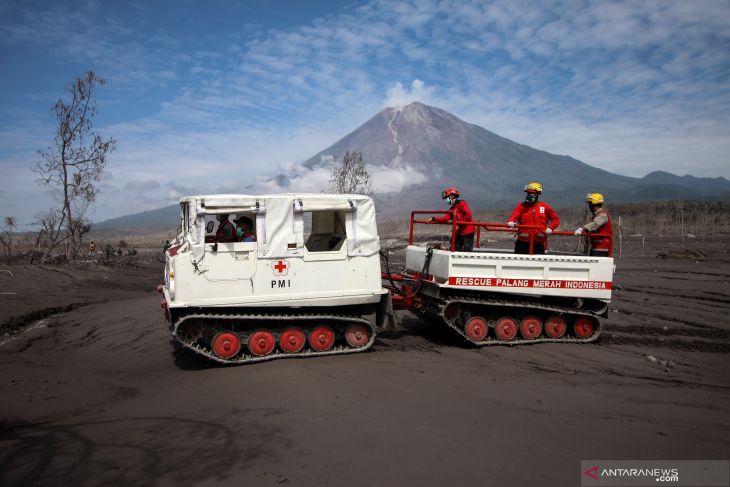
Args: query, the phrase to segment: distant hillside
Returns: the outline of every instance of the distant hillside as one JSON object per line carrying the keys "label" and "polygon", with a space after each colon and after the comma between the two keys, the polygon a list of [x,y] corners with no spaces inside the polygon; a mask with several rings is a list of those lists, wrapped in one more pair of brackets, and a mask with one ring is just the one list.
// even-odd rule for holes
{"label": "distant hillside", "polygon": [[689,175],[679,176],[663,171],[655,171],[643,177],[641,181],[647,185],[656,185],[675,186],[701,192],[711,195],[723,194],[727,197],[730,190],[730,181],[723,177],[711,178],[700,178]]}
{"label": "distant hillside", "polygon": [[108,230],[126,228],[134,228],[158,226],[175,228],[179,225],[180,217],[180,206],[177,204],[161,208],[102,221],[94,224],[94,230]]}

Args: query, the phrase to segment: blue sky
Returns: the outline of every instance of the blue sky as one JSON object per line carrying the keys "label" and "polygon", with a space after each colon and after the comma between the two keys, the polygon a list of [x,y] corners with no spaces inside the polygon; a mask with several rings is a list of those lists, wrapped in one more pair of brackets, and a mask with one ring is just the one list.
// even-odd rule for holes
{"label": "blue sky", "polygon": [[[118,140],[118,150],[112,154],[92,217],[97,221],[171,204],[184,194],[276,190],[267,180],[279,170],[295,171],[299,163],[344,136],[386,106],[418,101],[433,105],[515,141],[558,154],[568,154],[594,166],[636,177],[661,169],[683,175],[730,177],[730,2],[717,0],[671,1],[469,1],[465,0],[363,1],[199,1],[98,2],[29,0],[0,2],[0,216],[13,215],[25,226],[54,203],[47,191],[36,184],[31,169],[39,151],[51,144],[55,127],[50,108],[73,78],[91,69],[109,82],[97,91],[97,131]],[[303,190],[318,190],[327,181],[312,176]]]}

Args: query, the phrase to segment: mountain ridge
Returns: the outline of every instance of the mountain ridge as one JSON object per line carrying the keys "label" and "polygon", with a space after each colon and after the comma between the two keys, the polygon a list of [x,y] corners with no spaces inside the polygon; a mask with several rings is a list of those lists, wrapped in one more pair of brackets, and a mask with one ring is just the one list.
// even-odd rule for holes
{"label": "mountain ridge", "polygon": [[[385,108],[338,141],[307,159],[302,166],[305,170],[330,169],[333,159],[338,159],[348,151],[362,152],[371,175],[400,173],[408,183],[394,190],[377,190],[374,195],[379,215],[385,219],[403,216],[415,209],[434,209],[444,207],[439,195],[445,187],[456,186],[474,209],[482,209],[512,206],[522,199],[522,187],[530,181],[540,181],[544,188],[543,199],[555,206],[581,205],[587,192],[602,192],[608,203],[673,199],[679,196],[685,199],[730,199],[730,181],[724,178],[700,178],[689,175],[679,176],[661,170],[652,172],[641,178],[624,176],[593,166],[567,155],[558,155],[515,142],[477,125],[466,122],[441,109],[416,102],[405,106]],[[143,221],[152,226],[155,219],[171,220],[174,210],[176,224],[178,206],[171,206],[99,222],[98,228],[122,225],[133,227]],[[273,178],[284,191],[296,191],[296,182],[281,174]]]}

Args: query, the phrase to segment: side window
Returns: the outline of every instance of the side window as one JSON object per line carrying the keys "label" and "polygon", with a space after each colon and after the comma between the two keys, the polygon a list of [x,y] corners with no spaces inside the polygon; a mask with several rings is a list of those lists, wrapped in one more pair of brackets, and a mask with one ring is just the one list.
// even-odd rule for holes
{"label": "side window", "polygon": [[345,215],[343,211],[329,210],[323,211],[306,211],[303,213],[304,229],[304,240],[306,249],[310,252],[328,252],[339,251],[342,247],[346,239]]}
{"label": "side window", "polygon": [[242,211],[238,213],[228,215],[228,220],[234,233],[228,238],[223,239],[219,232],[221,224],[218,220],[218,215],[212,214],[206,215],[206,242],[211,243],[218,241],[229,242],[253,242],[257,241],[256,237],[255,220],[251,212]]}
{"label": "side window", "polygon": [[205,215],[205,226],[206,232],[205,239],[206,243],[211,243],[215,242],[215,236],[218,226],[218,222],[215,217],[215,215]]}

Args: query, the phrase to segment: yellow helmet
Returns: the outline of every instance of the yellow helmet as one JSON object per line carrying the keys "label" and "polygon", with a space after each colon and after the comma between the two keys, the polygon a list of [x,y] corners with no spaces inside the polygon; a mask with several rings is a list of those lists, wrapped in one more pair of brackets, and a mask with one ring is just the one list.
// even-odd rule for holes
{"label": "yellow helmet", "polygon": [[602,194],[598,193],[590,193],[586,195],[586,202],[587,202],[591,204],[603,204],[604,202],[604,198]]}
{"label": "yellow helmet", "polygon": [[525,192],[533,192],[542,193],[542,187],[540,183],[536,182],[531,182],[525,186],[523,190]]}

